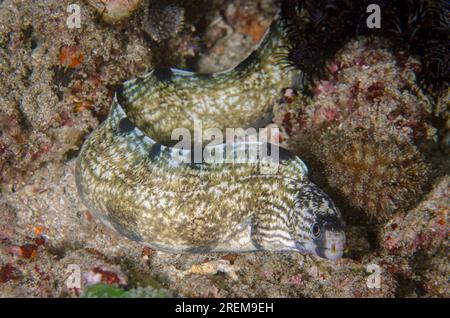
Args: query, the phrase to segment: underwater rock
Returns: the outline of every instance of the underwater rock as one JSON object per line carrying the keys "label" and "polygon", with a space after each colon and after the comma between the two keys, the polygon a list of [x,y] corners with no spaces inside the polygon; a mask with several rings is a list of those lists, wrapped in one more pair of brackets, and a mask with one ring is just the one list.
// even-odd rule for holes
{"label": "underwater rock", "polygon": [[95,8],[96,11],[101,14],[102,19],[106,22],[111,23],[116,23],[124,20],[128,18],[138,7],[141,0],[87,0],[87,2],[91,7]]}
{"label": "underwater rock", "polygon": [[[344,126],[350,124],[354,127],[354,122],[358,121],[364,126],[366,122],[377,125],[381,134],[386,130],[389,134],[395,129],[395,134],[416,143],[435,138],[435,130],[430,121],[433,104],[421,95],[416,85],[411,77],[417,61],[409,58],[406,63],[400,63],[392,53],[384,47],[382,42],[375,40],[370,41],[362,39],[349,42],[336,56],[327,67],[329,74],[320,81],[314,81],[312,89],[314,93],[313,97],[305,96],[297,92],[275,110],[275,121],[284,131],[287,135],[297,141],[301,139],[308,139],[313,134],[339,125]],[[295,142],[290,143],[295,147]]]}
{"label": "underwater rock", "polygon": [[[380,0],[369,2],[365,0],[343,1],[294,0],[282,2],[282,15],[292,21],[288,35],[290,42],[290,48],[287,58],[288,63],[297,67],[305,72],[307,80],[323,77],[328,71],[327,64],[334,56],[347,42],[360,36],[383,38],[396,52],[405,51],[409,55],[419,56],[422,66],[418,74],[418,82],[433,96],[445,95],[449,88],[450,69],[449,65],[450,47],[448,40],[450,32],[448,15],[449,9],[449,1],[441,0],[409,0],[387,1]],[[369,28],[366,21],[369,15],[367,8],[369,3],[377,4],[383,13],[382,20],[383,26],[379,28]]]}
{"label": "underwater rock", "polygon": [[97,266],[82,274],[86,286],[97,284],[104,284],[120,286],[126,286],[126,279],[124,275],[117,269],[101,266]]}
{"label": "underwater rock", "polygon": [[443,244],[448,246],[448,238],[449,228],[448,223],[450,180],[450,176],[443,176],[438,180],[429,194],[414,208],[405,214],[395,216],[389,220],[383,228],[380,234],[380,240],[384,249],[391,254],[408,257],[420,250],[428,254],[434,254]]}
{"label": "underwater rock", "polygon": [[322,135],[322,148],[318,157],[325,170],[325,174],[329,185],[349,206],[366,214],[370,217],[376,219],[383,219],[398,211],[404,211],[423,195],[422,188],[427,182],[428,168],[415,146],[407,142],[398,141],[393,135],[391,139],[381,140],[375,139],[373,131],[361,127],[356,131],[339,131]]}
{"label": "underwater rock", "polygon": [[144,18],[142,24],[142,28],[154,41],[159,42],[174,37],[183,29],[185,16],[184,9],[174,1],[165,1],[155,0],[150,2],[149,7],[144,10]]}
{"label": "underwater rock", "polygon": [[449,284],[448,279],[450,276],[450,266],[448,262],[448,244],[443,244],[442,248],[441,248],[429,259],[425,261],[419,258],[419,262],[414,267],[419,268],[420,274],[420,282],[425,294],[433,295],[439,297],[449,297]]}

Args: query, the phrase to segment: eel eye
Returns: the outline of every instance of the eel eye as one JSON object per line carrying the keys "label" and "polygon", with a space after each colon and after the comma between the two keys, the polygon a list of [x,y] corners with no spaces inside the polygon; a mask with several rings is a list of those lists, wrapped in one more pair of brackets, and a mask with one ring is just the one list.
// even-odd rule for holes
{"label": "eel eye", "polygon": [[320,226],[318,223],[315,223],[312,227],[312,232],[313,234],[316,238],[320,236],[321,231]]}

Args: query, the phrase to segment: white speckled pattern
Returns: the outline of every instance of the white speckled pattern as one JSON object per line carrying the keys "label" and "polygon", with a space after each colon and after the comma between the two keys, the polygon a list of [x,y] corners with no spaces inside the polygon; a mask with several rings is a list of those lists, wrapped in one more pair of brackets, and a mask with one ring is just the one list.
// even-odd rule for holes
{"label": "white speckled pattern", "polygon": [[[245,127],[264,115],[280,95],[282,89],[290,86],[295,72],[286,72],[276,61],[275,56],[280,53],[282,40],[277,26],[273,26],[257,51],[233,70],[211,75],[202,75],[171,69],[155,70],[137,79],[127,81],[116,94],[110,114],[103,124],[92,133],[84,144],[77,160],[76,177],[78,190],[85,205],[108,225],[129,238],[154,248],[176,253],[219,251],[242,252],[260,250],[282,251],[289,250],[311,253],[331,259],[340,258],[345,240],[341,225],[340,214],[329,197],[308,180],[306,167],[300,159],[284,149],[280,149],[280,162],[271,173],[265,173],[260,167],[272,159],[260,156],[257,161],[240,163],[216,162],[194,164],[181,160],[192,156],[187,149],[178,157],[179,149],[171,148],[167,142],[173,129],[181,127],[191,129],[193,120],[201,120],[205,128]],[[248,142],[237,142],[232,147],[233,153],[250,146]],[[226,145],[217,145],[216,150]]]}

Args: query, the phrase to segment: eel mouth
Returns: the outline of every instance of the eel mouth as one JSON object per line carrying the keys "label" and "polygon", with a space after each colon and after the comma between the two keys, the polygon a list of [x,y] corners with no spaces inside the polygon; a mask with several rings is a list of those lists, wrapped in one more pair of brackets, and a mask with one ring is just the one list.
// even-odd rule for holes
{"label": "eel mouth", "polygon": [[340,259],[343,255],[344,249],[342,248],[337,248],[334,243],[331,248],[325,248],[321,249],[320,253],[317,253],[317,255],[321,256],[329,260],[336,260]]}
{"label": "eel mouth", "polygon": [[343,254],[346,239],[343,231],[325,231],[323,238],[319,242],[319,243],[316,247],[316,254],[327,259],[332,260],[337,260],[341,258]]}
{"label": "eel mouth", "polygon": [[342,232],[337,232],[327,231],[321,238],[313,243],[311,242],[306,242],[296,241],[295,246],[298,251],[306,254],[310,253],[326,259],[335,261],[339,259],[343,256],[345,243],[345,234]]}

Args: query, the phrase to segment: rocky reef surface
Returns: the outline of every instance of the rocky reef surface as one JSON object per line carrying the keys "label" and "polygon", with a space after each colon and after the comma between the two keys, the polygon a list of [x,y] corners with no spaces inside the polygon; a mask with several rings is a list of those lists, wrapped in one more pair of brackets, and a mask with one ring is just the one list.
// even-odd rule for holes
{"label": "rocky reef surface", "polygon": [[[24,1],[2,0],[0,7],[0,297],[78,297],[93,294],[86,289],[101,283],[125,290],[132,296],[165,297],[180,295],[196,297],[449,297],[448,280],[450,276],[448,225],[450,170],[449,149],[450,124],[448,91],[436,101],[416,86],[415,73],[421,66],[417,59],[393,52],[378,39],[355,38],[343,47],[327,66],[328,74],[310,83],[310,93],[306,95],[288,88],[274,110],[274,124],[281,129],[280,142],[304,159],[310,168],[312,179],[329,192],[345,216],[348,243],[343,259],[333,262],[295,253],[265,253],[173,255],[146,248],[113,232],[100,223],[82,204],[75,189],[74,160],[84,139],[107,115],[115,88],[123,81],[154,66],[173,66],[211,72],[236,65],[259,42],[279,4],[276,0],[219,0],[169,1],[171,5],[161,6],[158,1],[134,1],[104,0],[79,2],[81,12],[80,29],[67,26],[69,0]],[[80,286],[70,284],[74,269],[80,276]],[[435,114],[436,102],[445,111]]]}

